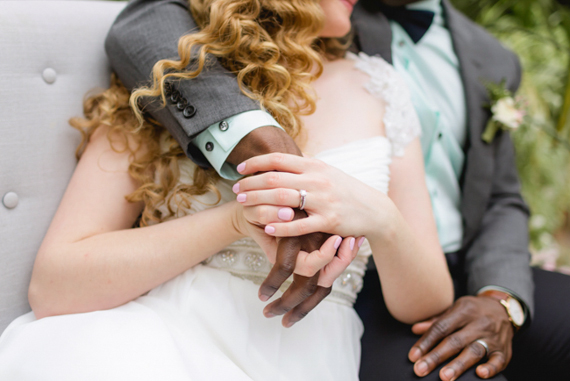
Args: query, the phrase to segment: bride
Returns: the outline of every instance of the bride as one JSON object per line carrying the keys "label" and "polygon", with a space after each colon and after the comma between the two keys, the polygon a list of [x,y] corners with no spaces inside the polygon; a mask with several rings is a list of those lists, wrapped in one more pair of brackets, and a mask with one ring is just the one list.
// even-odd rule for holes
{"label": "bride", "polygon": [[[388,63],[379,58],[348,54],[334,38],[348,34],[353,0],[190,0],[191,10],[202,31],[182,38],[179,46],[181,61],[160,61],[155,67],[152,87],[138,90],[131,99],[135,112],[129,106],[129,93],[115,79],[110,89],[85,101],[86,119],[72,121],[84,134],[80,161],[38,253],[29,290],[29,300],[33,311],[15,320],[0,337],[0,380],[308,380],[357,379],[362,326],[352,306],[360,287],[367,260],[373,252],[388,309],[398,319],[409,324],[442,312],[454,299],[451,281],[437,235],[424,179],[418,122],[404,84]],[[297,141],[307,157],[293,159],[285,155],[254,158],[237,169],[250,174],[271,165],[284,172],[270,172],[240,180],[239,186],[193,164],[167,132],[150,119],[144,120],[138,106],[148,96],[167,96],[170,82],[200,75],[207,64],[206,53],[218,57],[225,67],[236,72],[242,91],[262,104]],[[257,298],[257,287],[272,268],[261,247],[274,247],[277,237],[318,229],[334,234],[317,252],[300,255],[294,272],[310,277],[322,268],[333,283],[333,292],[304,319],[289,329],[262,314],[265,304]],[[289,223],[278,205],[299,205],[299,189],[307,190],[306,206],[310,218]],[[201,57],[190,71],[176,71],[188,66],[191,49]],[[356,257],[341,275],[336,262]]]}

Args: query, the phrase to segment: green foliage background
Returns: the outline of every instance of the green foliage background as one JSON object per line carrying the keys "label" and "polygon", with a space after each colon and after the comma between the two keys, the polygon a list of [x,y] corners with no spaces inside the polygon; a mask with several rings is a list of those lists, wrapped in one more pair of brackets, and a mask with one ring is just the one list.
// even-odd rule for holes
{"label": "green foliage background", "polygon": [[452,0],[455,6],[493,34],[507,46],[519,55],[524,70],[523,81],[519,92],[528,102],[527,124],[513,134],[517,155],[518,167],[524,195],[531,208],[532,216],[530,222],[531,244],[535,252],[553,245],[555,236],[562,245],[562,254],[559,259],[559,265],[570,265],[570,249],[564,246],[568,231],[568,214],[570,210],[570,97],[569,75],[570,63],[570,11],[568,6],[552,0]]}

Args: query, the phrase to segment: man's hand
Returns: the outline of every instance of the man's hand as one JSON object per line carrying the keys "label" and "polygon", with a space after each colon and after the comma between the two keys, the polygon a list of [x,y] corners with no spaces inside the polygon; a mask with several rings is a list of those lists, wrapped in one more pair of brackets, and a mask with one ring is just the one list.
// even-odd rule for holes
{"label": "man's hand", "polygon": [[[332,287],[320,287],[318,282],[320,271],[313,276],[309,277],[294,274],[292,283],[280,298],[267,305],[264,311],[266,318],[284,314],[283,325],[288,328],[303,318],[330,293]],[[331,235],[318,233],[305,236],[279,239],[275,264],[260,288],[259,292],[260,300],[267,301],[294,272],[298,254],[302,250],[310,253],[320,248]]]}
{"label": "man's hand", "polygon": [[287,153],[295,155],[302,156],[302,153],[292,138],[284,131],[278,128],[271,126],[266,126],[255,129],[244,137],[231,152],[226,161],[236,166],[244,161],[253,157],[274,152]]}
{"label": "man's hand", "polygon": [[[514,329],[503,306],[496,299],[485,296],[464,296],[456,301],[453,306],[440,316],[427,321],[415,324],[411,329],[414,333],[423,335],[411,349],[408,356],[410,360],[415,363],[414,372],[421,377],[425,376],[447,360],[457,355],[451,362],[441,369],[440,378],[445,381],[455,380],[467,370],[487,357],[487,361],[477,367],[476,372],[479,377],[484,378],[492,377],[505,369],[511,359]],[[481,344],[475,341],[480,339],[488,344],[489,354]]]}
{"label": "man's hand", "polygon": [[[358,237],[358,245],[355,237],[348,237],[343,240],[340,236],[321,233],[308,234],[304,236],[279,238],[265,234],[263,227],[279,219],[277,211],[280,207],[254,206],[242,208],[241,214],[247,225],[248,234],[263,248],[271,262],[275,264],[267,278],[260,287],[259,296],[261,300],[266,301],[276,292],[289,277],[293,273],[293,282],[283,296],[266,307],[264,313],[268,317],[285,314],[283,321],[284,327],[289,327],[304,317],[323,299],[329,294],[333,283],[350,264],[354,260],[363,241],[363,237]],[[306,218],[305,212],[297,209],[294,216],[287,217],[287,220]]]}
{"label": "man's hand", "polygon": [[[313,276],[308,278],[294,273],[292,285],[285,291],[281,297],[268,305],[264,310],[265,316],[269,317],[285,314],[282,322],[285,327],[289,327],[303,318],[331,292],[331,287],[319,286],[320,271]],[[276,292],[289,276],[293,275],[299,251],[303,250],[308,253],[318,250],[331,235],[320,233],[313,233],[299,237],[281,238],[278,243],[275,264],[260,288],[259,295],[261,300],[266,301]],[[252,157],[274,152],[287,153],[302,156],[301,152],[291,137],[284,130],[269,126],[255,129],[241,140],[228,157],[227,162],[237,165]],[[341,273],[351,263],[343,258],[336,261],[337,267]],[[307,218],[306,212],[295,210],[295,218]]]}
{"label": "man's hand", "polygon": [[[346,255],[339,250],[339,256],[333,259],[335,270],[329,264],[326,269],[335,274],[324,274],[327,272],[315,271],[311,272],[310,276],[303,276],[293,272],[299,268],[300,252],[305,252],[307,257],[315,255],[331,235],[319,233],[299,237],[281,238],[276,242],[276,238],[265,234],[262,227],[248,224],[248,233],[262,248],[267,254],[276,253],[270,260],[275,260],[275,264],[260,288],[259,294],[260,300],[267,301],[293,273],[293,282],[281,297],[272,302],[263,310],[266,317],[272,317],[285,314],[282,322],[285,327],[290,327],[304,317],[330,293],[332,283],[353,259],[353,255]],[[321,258],[327,263],[331,262],[331,258]],[[322,264],[308,267],[320,268]]]}

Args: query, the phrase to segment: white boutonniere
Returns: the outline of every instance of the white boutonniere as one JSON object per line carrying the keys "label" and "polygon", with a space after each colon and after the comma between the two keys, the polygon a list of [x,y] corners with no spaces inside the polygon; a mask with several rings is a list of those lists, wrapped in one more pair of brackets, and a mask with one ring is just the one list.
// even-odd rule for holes
{"label": "white boutonniere", "polygon": [[524,109],[522,100],[519,98],[514,98],[512,94],[506,87],[505,79],[499,84],[493,83],[485,83],[491,100],[490,108],[492,115],[482,135],[483,141],[490,144],[493,140],[496,134],[499,129],[510,131],[516,130],[523,124],[526,113]]}

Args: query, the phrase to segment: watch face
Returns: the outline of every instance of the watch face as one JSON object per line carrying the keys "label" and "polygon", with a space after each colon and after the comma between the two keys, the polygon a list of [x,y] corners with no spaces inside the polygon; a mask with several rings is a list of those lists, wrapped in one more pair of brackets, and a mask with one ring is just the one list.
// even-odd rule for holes
{"label": "watch face", "polygon": [[515,324],[519,327],[523,325],[524,321],[524,312],[521,305],[520,304],[516,299],[512,298],[508,298],[509,313],[514,324]]}

